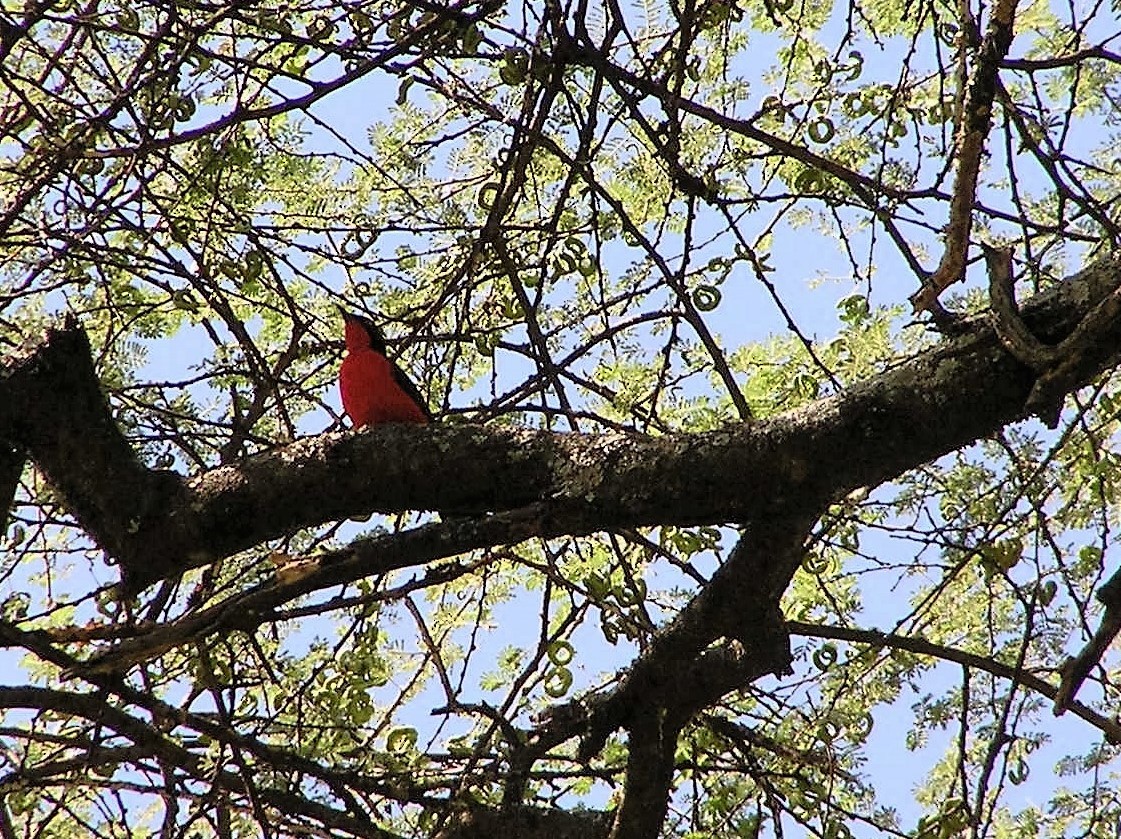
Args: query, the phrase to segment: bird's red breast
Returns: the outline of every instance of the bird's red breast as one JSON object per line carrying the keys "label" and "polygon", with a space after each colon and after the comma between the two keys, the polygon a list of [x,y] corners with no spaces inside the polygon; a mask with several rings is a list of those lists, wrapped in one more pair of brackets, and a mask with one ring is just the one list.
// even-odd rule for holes
{"label": "bird's red breast", "polygon": [[372,321],[368,327],[362,319],[344,313],[347,352],[340,369],[339,379],[341,398],[344,409],[356,427],[392,422],[427,423],[430,417],[415,386],[407,377],[384,353],[384,342]]}

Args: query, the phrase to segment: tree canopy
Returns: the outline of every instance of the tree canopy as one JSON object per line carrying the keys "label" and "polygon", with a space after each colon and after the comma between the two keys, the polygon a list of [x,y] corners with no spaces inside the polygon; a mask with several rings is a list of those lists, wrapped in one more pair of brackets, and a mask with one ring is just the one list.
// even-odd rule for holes
{"label": "tree canopy", "polygon": [[[0,837],[789,837],[1112,836],[1119,821],[1116,633],[1121,626],[1121,572],[1117,568],[1121,330],[1121,61],[1117,3],[675,0],[634,3],[372,0],[267,3],[28,0],[0,14],[0,654]],[[335,379],[343,346],[339,306],[372,318],[438,420],[351,430],[341,416]]]}

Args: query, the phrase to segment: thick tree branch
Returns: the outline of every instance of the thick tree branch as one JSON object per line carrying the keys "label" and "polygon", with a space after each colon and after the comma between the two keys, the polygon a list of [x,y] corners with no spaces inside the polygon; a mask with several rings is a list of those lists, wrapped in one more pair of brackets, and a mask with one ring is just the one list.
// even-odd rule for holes
{"label": "thick tree branch", "polygon": [[145,467],[120,432],[103,397],[94,369],[88,338],[74,320],[68,320],[63,330],[50,330],[42,344],[8,358],[0,372],[0,437],[26,452],[62,495],[69,511],[106,551],[125,563],[144,552],[177,551],[173,543],[161,535],[161,520],[188,500],[181,476]]}
{"label": "thick tree branch", "polygon": [[1115,321],[1121,312],[1121,289],[1108,294],[1083,317],[1077,327],[1058,344],[1044,344],[1035,337],[1020,318],[1014,296],[1014,280],[1012,270],[1012,253],[1010,248],[997,249],[984,247],[990,278],[991,318],[998,337],[1011,355],[1039,374],[1026,403],[1027,410],[1038,415],[1052,428],[1056,427],[1064,396],[1075,387],[1080,370],[1094,357],[1107,357],[1116,351],[1113,345],[1100,343],[1099,336],[1104,326]]}
{"label": "thick tree branch", "polygon": [[[804,540],[821,510],[806,510],[800,518],[786,518],[779,510],[750,527],[709,582],[653,641],[612,693],[578,705],[572,717],[587,731],[578,753],[584,760],[599,752],[614,729],[622,724],[629,729],[629,751],[623,800],[611,836],[638,839],[657,836],[668,806],[678,734],[697,712],[764,675],[789,673],[791,657],[787,630],[777,603],[802,559]],[[723,645],[704,650],[714,639],[727,638]],[[553,737],[565,726],[552,730]]]}
{"label": "thick tree branch", "polygon": [[506,810],[491,809],[481,806],[473,806],[460,814],[453,824],[435,834],[433,839],[601,839],[608,834],[609,814],[593,810],[566,811],[558,809],[548,810],[532,807],[517,807]]}
{"label": "thick tree branch", "polygon": [[[382,427],[361,433],[323,434],[190,478],[144,467],[121,436],[99,391],[84,333],[75,328],[51,331],[41,345],[8,361],[0,375],[0,436],[24,448],[52,482],[81,524],[123,568],[126,587],[136,590],[304,526],[377,512],[432,509],[479,515],[542,503],[549,512],[524,536],[587,533],[610,527],[759,521],[763,517],[815,510],[857,487],[875,485],[984,436],[1027,414],[1025,404],[1035,384],[1035,374],[1003,349],[988,321],[979,317],[964,324],[964,333],[838,395],[763,422],[699,434],[671,434],[658,437],[621,433],[603,435],[557,434],[525,428],[433,427]],[[1105,260],[1023,305],[1023,321],[1042,342],[1058,343],[1121,284],[1121,265]],[[1119,319],[1095,316],[1094,352],[1065,361],[1061,384],[1070,390],[1116,363],[1121,332]]]}
{"label": "thick tree branch", "polygon": [[[796,522],[776,516],[749,529],[709,582],[654,639],[615,689],[604,695],[578,701],[556,708],[532,745],[545,750],[575,735],[583,735],[579,755],[585,760],[599,752],[612,732],[651,712],[666,711],[685,720],[731,691],[745,686],[764,675],[789,673],[790,651],[784,621],[778,607],[779,597],[801,561],[804,538],[819,510]],[[707,646],[723,636],[726,644],[706,651]]]}
{"label": "thick tree branch", "polygon": [[13,503],[23,469],[25,460],[23,453],[17,449],[12,448],[0,438],[0,530],[7,524],[7,516]]}
{"label": "thick tree branch", "polygon": [[659,836],[664,822],[673,780],[676,745],[682,719],[651,708],[631,723],[623,802],[616,813],[609,839],[655,839]]}
{"label": "thick tree branch", "polygon": [[974,72],[970,80],[956,140],[955,154],[958,165],[949,214],[944,251],[940,262],[932,277],[910,298],[916,312],[939,307],[938,297],[945,288],[962,278],[966,263],[979,175],[987,137],[991,126],[999,70],[1013,39],[1016,0],[999,0],[993,6],[988,29],[976,52]]}
{"label": "thick tree branch", "polygon": [[[1072,707],[1081,715],[1080,706],[1074,702],[1074,697],[1092,669],[1101,663],[1101,659],[1121,630],[1121,569],[1118,569],[1098,591],[1097,598],[1104,606],[1104,612],[1099,626],[1091,639],[1077,656],[1068,659],[1062,667],[1060,685],[1053,695],[1055,716],[1060,715]],[[1121,725],[1113,724],[1113,731],[1105,731],[1110,742],[1121,743]]]}

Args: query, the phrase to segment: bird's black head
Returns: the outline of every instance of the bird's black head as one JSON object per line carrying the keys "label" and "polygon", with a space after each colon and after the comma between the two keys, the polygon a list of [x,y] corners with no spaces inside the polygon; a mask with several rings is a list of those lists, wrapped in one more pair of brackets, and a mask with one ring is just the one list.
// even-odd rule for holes
{"label": "bird's black head", "polygon": [[367,317],[353,314],[339,307],[345,322],[345,330],[346,342],[348,349],[363,349],[367,347],[383,355],[386,355],[386,344],[384,336],[379,327]]}

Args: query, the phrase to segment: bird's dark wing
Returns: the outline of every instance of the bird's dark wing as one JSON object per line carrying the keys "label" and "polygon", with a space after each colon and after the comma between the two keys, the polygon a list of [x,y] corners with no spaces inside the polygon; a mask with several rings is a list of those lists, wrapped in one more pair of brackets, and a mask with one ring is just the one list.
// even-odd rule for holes
{"label": "bird's dark wing", "polygon": [[408,376],[396,363],[391,361],[394,379],[398,385],[421,409],[430,422],[433,418],[426,401],[421,394],[418,388]]}

